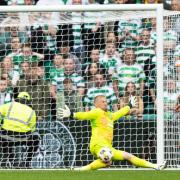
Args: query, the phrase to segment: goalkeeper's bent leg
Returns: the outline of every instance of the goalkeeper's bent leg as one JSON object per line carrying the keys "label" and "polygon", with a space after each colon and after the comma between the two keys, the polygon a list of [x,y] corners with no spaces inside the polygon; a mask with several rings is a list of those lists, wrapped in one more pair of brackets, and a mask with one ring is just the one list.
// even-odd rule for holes
{"label": "goalkeeper's bent leg", "polygon": [[113,148],[112,153],[113,151],[113,160],[126,160],[133,164],[134,165],[138,167],[151,168],[157,169],[158,167],[158,165],[156,164],[154,164],[143,159],[141,159],[129,153],[123,151],[117,150]]}
{"label": "goalkeeper's bent leg", "polygon": [[109,166],[105,163],[101,161],[103,160],[98,159],[89,164],[80,168],[74,168],[74,170],[81,170],[79,171],[83,170],[82,171],[90,170],[94,170],[106,167]]}

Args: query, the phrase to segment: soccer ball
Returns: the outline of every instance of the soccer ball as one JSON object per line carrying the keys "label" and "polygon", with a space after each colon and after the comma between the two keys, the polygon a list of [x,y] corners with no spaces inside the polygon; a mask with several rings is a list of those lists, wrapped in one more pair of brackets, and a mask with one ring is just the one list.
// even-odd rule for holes
{"label": "soccer ball", "polygon": [[112,151],[107,147],[105,147],[101,149],[99,153],[99,157],[103,162],[107,163],[111,162],[111,160],[113,156]]}

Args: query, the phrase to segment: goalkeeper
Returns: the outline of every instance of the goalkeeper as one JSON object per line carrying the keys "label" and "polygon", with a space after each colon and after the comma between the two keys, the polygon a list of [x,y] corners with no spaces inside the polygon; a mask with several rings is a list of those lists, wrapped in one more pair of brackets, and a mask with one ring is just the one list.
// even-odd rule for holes
{"label": "goalkeeper", "polygon": [[1,151],[0,166],[6,168],[8,167],[8,160],[11,164],[11,167],[13,168],[20,167],[18,166],[20,165],[15,163],[15,154],[12,148],[20,145],[24,145],[28,148],[27,151],[27,157],[24,163],[25,164],[20,164],[24,167],[29,167],[33,156],[37,150],[38,149],[39,141],[39,136],[35,133],[34,132],[36,129],[36,116],[35,112],[31,107],[31,100],[30,95],[26,92],[20,92],[15,102],[11,102],[0,106],[1,121],[0,138],[0,145]]}
{"label": "goalkeeper", "polygon": [[124,151],[118,150],[112,147],[113,133],[113,127],[114,121],[115,121],[124,116],[129,114],[132,107],[136,107],[137,101],[135,97],[131,96],[129,103],[129,105],[124,107],[121,109],[113,113],[114,112],[109,112],[107,109],[107,102],[106,97],[102,95],[99,95],[95,97],[94,101],[95,109],[92,110],[88,112],[80,112],[74,113],[72,114],[67,106],[66,105],[65,109],[59,108],[58,111],[59,116],[63,118],[72,116],[74,118],[80,120],[89,120],[91,121],[92,133],[90,143],[90,149],[91,153],[95,156],[96,160],[89,164],[80,168],[75,168],[75,170],[93,170],[101,168],[108,167],[111,163],[113,161],[122,160],[126,160],[133,164],[133,165],[146,168],[152,168],[157,170],[161,170],[165,168],[166,168],[166,162],[164,162],[160,165],[154,164],[147,161],[143,159],[141,159],[129,153]]}

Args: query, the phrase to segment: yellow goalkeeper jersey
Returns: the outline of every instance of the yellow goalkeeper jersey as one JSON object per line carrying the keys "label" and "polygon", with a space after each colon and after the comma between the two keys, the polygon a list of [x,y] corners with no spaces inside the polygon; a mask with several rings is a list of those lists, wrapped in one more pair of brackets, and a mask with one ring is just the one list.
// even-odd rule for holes
{"label": "yellow goalkeeper jersey", "polygon": [[74,114],[74,118],[81,120],[90,120],[91,124],[92,131],[90,145],[90,149],[96,145],[112,146],[113,135],[114,121],[115,121],[124,116],[128,114],[130,110],[130,106],[126,106],[115,112],[106,112],[99,108],[96,108],[88,112],[78,112]]}

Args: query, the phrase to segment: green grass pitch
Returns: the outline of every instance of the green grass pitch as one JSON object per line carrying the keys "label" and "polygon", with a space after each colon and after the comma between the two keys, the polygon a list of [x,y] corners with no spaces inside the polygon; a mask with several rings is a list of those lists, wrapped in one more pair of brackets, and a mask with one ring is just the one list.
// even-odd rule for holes
{"label": "green grass pitch", "polygon": [[179,180],[180,178],[180,172],[179,170],[173,171],[166,171],[142,170],[114,170],[110,171],[106,170],[100,171],[76,172],[78,171],[64,171],[52,170],[43,171],[37,170],[33,171],[23,170],[24,171],[19,170],[13,171],[8,170],[2,171],[0,171],[0,180]]}

